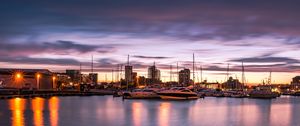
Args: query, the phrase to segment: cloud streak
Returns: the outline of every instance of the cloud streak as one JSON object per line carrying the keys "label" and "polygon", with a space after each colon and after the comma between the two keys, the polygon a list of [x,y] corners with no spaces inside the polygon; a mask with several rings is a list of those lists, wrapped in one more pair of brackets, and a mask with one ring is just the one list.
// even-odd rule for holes
{"label": "cloud streak", "polygon": [[170,57],[158,56],[147,56],[137,55],[133,55],[135,56],[131,56],[135,58],[146,59],[169,59],[174,57]]}

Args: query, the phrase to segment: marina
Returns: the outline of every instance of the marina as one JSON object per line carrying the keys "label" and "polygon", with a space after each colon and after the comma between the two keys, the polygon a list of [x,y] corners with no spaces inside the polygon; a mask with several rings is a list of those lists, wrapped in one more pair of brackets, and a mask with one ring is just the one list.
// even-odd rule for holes
{"label": "marina", "polygon": [[0,2],[0,126],[300,126],[300,49],[300,25],[299,21],[300,1],[291,1],[275,0],[269,1],[251,0],[247,1],[239,0],[194,0],[190,1],[176,0],[106,0],[64,0],[26,1],[11,0]]}
{"label": "marina", "polygon": [[78,126],[89,125],[93,126],[100,125],[136,126],[179,126],[186,125],[193,126],[222,125],[241,126],[239,125],[248,126],[259,125],[270,126],[297,125],[300,123],[298,119],[300,111],[300,103],[298,97],[288,96],[284,96],[274,99],[264,99],[232,98],[223,98],[207,97],[203,99],[184,101],[172,100],[146,99],[142,100],[138,99],[124,100],[120,97],[112,97],[110,94],[105,96],[93,96],[85,97],[73,96],[40,98],[42,97],[28,98],[16,98],[0,100],[0,125],[15,125],[22,126],[29,125],[38,126],[49,125],[53,126],[66,125]]}

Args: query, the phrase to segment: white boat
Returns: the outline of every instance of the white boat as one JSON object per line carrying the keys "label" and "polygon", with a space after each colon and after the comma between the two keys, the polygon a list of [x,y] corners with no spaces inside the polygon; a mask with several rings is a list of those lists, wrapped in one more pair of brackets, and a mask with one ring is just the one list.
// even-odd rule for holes
{"label": "white boat", "polygon": [[157,96],[156,90],[157,92],[157,89],[136,89],[130,92],[124,92],[123,94],[123,98],[126,99],[156,99],[160,98],[158,94]]}
{"label": "white boat", "polygon": [[199,97],[196,93],[186,88],[180,87],[176,87],[174,88],[169,89],[171,90],[167,90],[161,91],[157,93],[160,97],[161,99],[174,100],[187,100],[198,99]]}

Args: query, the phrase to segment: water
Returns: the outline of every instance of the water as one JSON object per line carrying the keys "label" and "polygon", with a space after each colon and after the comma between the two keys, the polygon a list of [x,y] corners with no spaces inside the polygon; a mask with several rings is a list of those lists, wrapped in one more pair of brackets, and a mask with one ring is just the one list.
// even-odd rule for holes
{"label": "water", "polygon": [[0,126],[7,126],[11,125],[16,126],[29,126],[33,125],[38,126],[120,126],[202,126],[222,126],[226,125],[235,126],[266,126],[270,125],[275,126],[300,125],[299,114],[300,116],[300,97],[289,97],[285,96],[280,98],[270,100],[227,98],[208,98],[191,101],[173,101],[151,100],[128,100],[122,101],[122,98],[114,98],[111,96],[94,96],[90,97],[60,97],[42,98],[24,99],[18,98],[6,100],[0,100]]}

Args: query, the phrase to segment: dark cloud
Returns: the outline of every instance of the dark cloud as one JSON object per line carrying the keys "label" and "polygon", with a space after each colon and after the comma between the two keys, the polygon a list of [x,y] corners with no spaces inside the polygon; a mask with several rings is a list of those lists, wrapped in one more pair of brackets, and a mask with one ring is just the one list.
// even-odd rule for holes
{"label": "dark cloud", "polygon": [[65,58],[65,59],[43,58],[33,58],[24,56],[10,57],[5,56],[1,56],[0,58],[0,62],[4,62],[20,64],[35,64],[52,65],[67,65],[65,66],[72,65],[78,65],[81,63],[74,59]]}
{"label": "dark cloud", "polygon": [[[167,0],[141,1],[137,0],[125,1],[121,0],[113,1],[70,1],[69,0],[56,2],[52,1],[44,2],[23,2],[11,1],[0,5],[2,9],[0,13],[0,17],[7,17],[2,19],[0,25],[1,27],[0,34],[16,35],[25,34],[30,36],[39,35],[45,31],[49,31],[58,33],[75,32],[86,32],[94,34],[103,34],[107,35],[114,34],[123,34],[134,37],[141,37],[166,36],[178,39],[199,40],[209,39],[226,40],[239,40],[252,37],[268,36],[290,38],[285,41],[290,43],[299,45],[299,41],[294,41],[300,34],[300,26],[298,13],[300,9],[297,5],[300,5],[299,1],[288,2],[279,0],[273,0],[271,5],[269,1],[261,1],[257,0],[245,1],[234,0],[230,1],[208,0],[191,0],[185,1],[175,0],[171,2]],[[233,45],[242,46],[251,45],[251,43],[244,44],[237,42],[232,42],[228,45]]]}
{"label": "dark cloud", "polygon": [[168,59],[173,57],[171,57],[157,56],[145,56],[139,55],[135,55],[131,57],[133,57],[143,59]]}
{"label": "dark cloud", "polygon": [[17,56],[21,55],[25,56],[33,54],[49,53],[60,54],[65,54],[84,53],[92,52],[105,53],[113,52],[116,50],[116,46],[119,46],[117,45],[110,44],[102,45],[93,45],[77,44],[76,42],[59,40],[55,42],[31,43],[8,43],[0,42],[0,54],[4,55]]}
{"label": "dark cloud", "polygon": [[249,58],[245,58],[237,59],[229,60],[229,62],[241,62],[256,63],[271,63],[282,62],[291,64],[292,63],[300,63],[300,61],[299,60],[286,57],[251,57]]}

